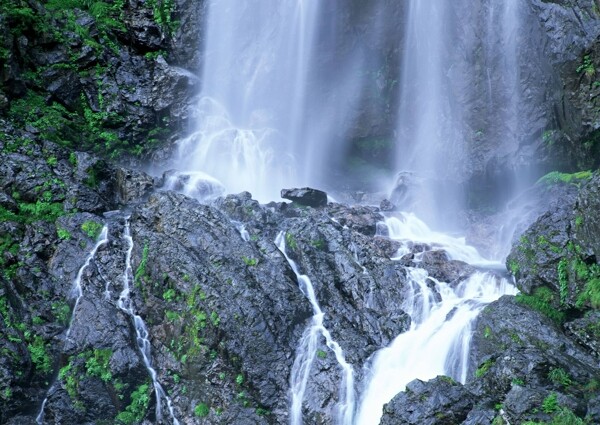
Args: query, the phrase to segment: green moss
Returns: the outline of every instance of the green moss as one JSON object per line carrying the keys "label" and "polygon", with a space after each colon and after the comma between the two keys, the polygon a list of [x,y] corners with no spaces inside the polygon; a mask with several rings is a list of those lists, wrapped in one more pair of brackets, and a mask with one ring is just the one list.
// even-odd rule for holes
{"label": "green moss", "polygon": [[529,295],[521,293],[515,296],[516,301],[542,313],[557,323],[563,323],[566,318],[566,314],[554,306],[555,302],[555,296],[549,288],[545,287],[539,287],[534,290],[533,295]]}
{"label": "green moss", "polygon": [[544,184],[548,185],[553,184],[571,184],[579,186],[581,182],[590,179],[592,175],[592,171],[582,171],[574,173],[562,173],[557,171],[553,171],[540,178],[536,184]]}
{"label": "green moss", "polygon": [[89,237],[94,240],[98,239],[103,227],[103,225],[94,221],[85,221],[81,226],[81,230]]}
{"label": "green moss", "polygon": [[481,376],[485,375],[495,362],[494,360],[490,359],[489,359],[479,366],[475,372],[475,377],[478,378],[483,377]]}

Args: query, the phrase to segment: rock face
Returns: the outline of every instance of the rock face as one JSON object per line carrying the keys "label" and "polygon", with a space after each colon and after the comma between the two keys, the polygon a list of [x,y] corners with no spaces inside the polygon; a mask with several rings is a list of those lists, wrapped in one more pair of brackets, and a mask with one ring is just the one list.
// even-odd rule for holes
{"label": "rock face", "polygon": [[[281,203],[262,207],[246,193],[219,198],[214,205],[206,205],[171,191],[148,192],[153,180],[142,173],[110,166],[84,153],[71,154],[52,144],[32,142],[27,146],[2,145],[0,183],[3,190],[1,235],[3,272],[1,292],[2,334],[0,380],[3,395],[0,422],[13,424],[31,422],[42,411],[45,423],[73,424],[107,422],[139,423],[144,419],[158,423],[158,402],[164,423],[171,423],[168,399],[157,401],[149,371],[137,343],[140,319],[147,327],[150,356],[157,380],[169,398],[174,416],[184,423],[287,423],[289,381],[298,343],[313,314],[310,303],[299,288],[296,276],[274,241],[284,231],[285,251],[312,281],[322,310],[328,313],[324,323],[360,379],[361,368],[371,354],[410,326],[410,318],[402,311],[404,267],[388,258],[395,250],[393,242],[374,237],[382,217],[376,208],[351,208],[338,204],[314,210]],[[305,398],[306,423],[331,423],[338,394],[341,367],[322,339]],[[90,256],[102,226],[108,226],[107,240]],[[90,174],[103,179],[90,186]],[[80,296],[73,289],[79,280]],[[128,201],[127,209],[114,211]]]}

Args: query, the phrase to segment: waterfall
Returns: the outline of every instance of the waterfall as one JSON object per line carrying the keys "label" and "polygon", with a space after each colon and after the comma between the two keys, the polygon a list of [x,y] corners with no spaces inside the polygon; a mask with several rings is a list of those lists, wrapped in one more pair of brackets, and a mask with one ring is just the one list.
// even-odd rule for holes
{"label": "waterfall", "polygon": [[156,399],[156,422],[161,424],[162,418],[162,404],[163,400],[166,402],[170,417],[173,425],[179,425],[179,421],[175,417],[172,401],[163,388],[158,379],[156,370],[152,367],[151,345],[147,328],[142,318],[134,312],[133,306],[130,297],[130,280],[133,275],[131,263],[131,256],[134,246],[130,231],[129,221],[126,219],[123,237],[127,244],[127,248],[125,260],[125,267],[122,278],[123,288],[119,296],[118,303],[119,308],[132,318],[136,334],[136,341],[141,355],[152,381]]}
{"label": "waterfall", "polygon": [[[88,254],[84,263],[79,269],[75,279],[73,282],[70,294],[70,299],[75,298],[75,302],[65,337],[65,341],[69,337],[78,305],[83,295],[83,285],[82,287],[83,274],[95,256],[99,248],[108,242],[108,226],[105,225],[102,229],[95,244],[92,249]],[[44,417],[45,407],[48,399],[47,395],[43,401],[38,414],[36,417],[36,423],[39,425],[44,425]],[[47,394],[49,394],[55,384],[51,384],[53,385],[48,389]]]}
{"label": "waterfall", "polygon": [[290,410],[290,425],[302,425],[302,404],[312,364],[315,359],[319,337],[323,337],[328,348],[333,352],[338,363],[342,370],[342,381],[339,388],[339,402],[337,416],[335,423],[341,425],[352,425],[355,411],[354,374],[352,366],[346,362],[343,351],[337,342],[333,340],[329,331],[324,325],[324,314],[317,300],[312,283],[308,276],[301,274],[296,263],[286,254],[285,232],[280,232],[275,241],[278,248],[284,255],[296,275],[300,289],[310,302],[314,313],[310,324],[304,332],[297,350],[297,354],[293,365],[290,382],[291,403]]}
{"label": "waterfall", "polygon": [[[518,54],[519,4],[517,0],[496,1],[490,0],[471,1],[409,0],[408,5],[399,91],[400,102],[397,121],[396,170],[410,171],[423,179],[424,188],[420,188],[414,208],[417,213],[435,226],[448,228],[456,225],[449,211],[462,210],[467,204],[465,188],[473,174],[485,174],[485,162],[481,158],[492,148],[498,157],[512,153],[518,149],[523,137],[520,118],[521,89]],[[504,188],[493,188],[502,191],[510,191],[511,181],[507,181]],[[493,197],[497,193],[479,193],[480,198]]]}
{"label": "waterfall", "polygon": [[352,115],[352,107],[360,98],[362,54],[356,50],[351,55],[339,49],[338,28],[344,15],[334,3],[317,0],[213,0],[208,3],[208,13],[202,74],[203,85],[195,114],[195,127],[189,136],[179,141],[173,165],[185,174],[203,173],[208,180],[215,179],[224,185],[226,192],[233,193],[250,190],[254,198],[265,202],[279,198],[279,191],[285,187],[323,183],[324,177],[343,149],[344,128]]}
{"label": "waterfall", "polygon": [[71,298],[75,298],[75,301],[69,327],[65,338],[68,338],[70,334],[72,325],[80,299],[83,295],[82,281],[84,272],[91,262],[100,246],[104,245],[108,240],[108,227],[104,226],[102,229],[100,234],[96,243],[88,255],[84,263],[78,272],[76,278],[73,283],[71,291]]}
{"label": "waterfall", "polygon": [[[411,316],[412,322],[409,330],[395,338],[389,346],[378,351],[372,358],[366,371],[366,381],[359,406],[356,425],[369,425],[379,423],[383,405],[388,402],[413,379],[429,380],[439,375],[446,375],[464,383],[467,377],[467,362],[471,336],[471,324],[485,306],[505,294],[514,294],[517,290],[506,280],[488,272],[476,272],[453,288],[446,282],[435,280],[424,269],[407,267],[408,283],[402,309]],[[407,251],[406,243],[417,241],[429,244],[437,249],[444,249],[451,258],[469,261],[476,264],[492,267],[494,263],[479,256],[475,249],[466,245],[464,239],[452,237],[432,231],[411,213],[386,219],[391,239],[402,242],[397,258]]]}

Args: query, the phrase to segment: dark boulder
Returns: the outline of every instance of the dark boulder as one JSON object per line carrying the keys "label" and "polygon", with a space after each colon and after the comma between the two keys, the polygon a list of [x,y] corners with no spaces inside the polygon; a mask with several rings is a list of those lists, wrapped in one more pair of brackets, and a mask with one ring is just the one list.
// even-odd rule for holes
{"label": "dark boulder", "polygon": [[291,200],[299,205],[313,207],[315,208],[327,206],[327,195],[325,192],[307,187],[308,188],[292,189],[281,189],[281,197],[285,199]]}
{"label": "dark boulder", "polygon": [[407,386],[406,391],[399,394],[389,403],[384,406],[380,425],[455,425],[465,420],[476,400],[462,385],[447,377],[439,376],[425,383],[419,380],[412,381]]}

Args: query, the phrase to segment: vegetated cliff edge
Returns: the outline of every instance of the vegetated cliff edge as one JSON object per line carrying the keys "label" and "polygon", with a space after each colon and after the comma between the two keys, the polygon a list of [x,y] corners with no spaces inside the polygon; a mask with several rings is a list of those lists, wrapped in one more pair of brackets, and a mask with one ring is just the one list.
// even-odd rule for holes
{"label": "vegetated cliff edge", "polygon": [[[0,316],[0,394],[2,423],[34,423],[45,398],[45,423],[134,423],[157,420],[150,376],[138,349],[133,320],[119,306],[129,246],[124,224],[129,222],[133,243],[130,278],[132,307],[144,320],[149,330],[154,367],[181,423],[287,423],[288,387],[296,346],[313,313],[299,289],[293,272],[272,241],[284,230],[289,253],[316,285],[317,296],[328,315],[325,323],[358,372],[370,354],[407,328],[409,321],[400,309],[405,269],[389,259],[395,249],[392,241],[374,237],[376,224],[382,218],[378,209],[331,204],[324,210],[281,205],[261,206],[244,194],[224,198],[207,207],[177,194],[151,191],[160,183],[142,173],[113,165],[124,154],[148,156],[182,132],[197,81],[191,72],[198,64],[196,44],[201,35],[196,25],[205,10],[195,2],[113,3],[93,7],[83,3],[70,10],[65,2],[5,2],[0,24],[3,28],[0,163]],[[415,383],[386,408],[388,423],[469,423],[573,420],[587,416],[590,423],[599,422],[598,377],[597,207],[598,177],[557,175],[551,181],[566,189],[559,203],[539,219],[516,245],[508,264],[524,294],[517,301],[507,297],[490,306],[483,314],[475,334],[472,381],[463,387],[442,378],[427,384]],[[334,356],[321,341],[306,402],[306,423],[329,423],[338,393],[339,371]],[[582,116],[592,117],[594,97],[587,101],[582,86],[594,91],[596,50],[583,36],[577,52],[557,50],[574,86],[572,93],[581,103]],[[75,310],[71,286],[105,223],[109,237],[82,274],[82,296]],[[580,6],[564,7],[555,2],[537,6],[576,14],[592,8],[589,1]],[[467,400],[452,410],[435,394]],[[587,133],[574,131],[568,142],[584,141]],[[244,223],[250,240],[242,239],[239,228]],[[595,159],[593,148],[578,157]],[[166,402],[162,414],[169,423]]]}

